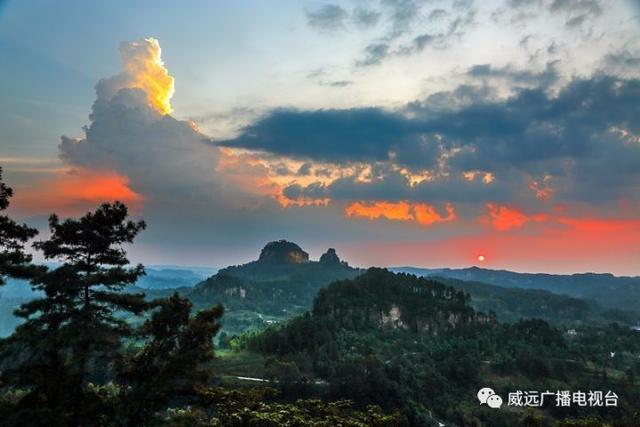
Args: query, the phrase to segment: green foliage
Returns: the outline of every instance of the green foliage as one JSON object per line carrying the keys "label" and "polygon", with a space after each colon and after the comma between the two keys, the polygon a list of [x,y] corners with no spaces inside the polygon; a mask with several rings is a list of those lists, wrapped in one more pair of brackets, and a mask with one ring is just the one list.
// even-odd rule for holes
{"label": "green foliage", "polygon": [[347,427],[401,427],[407,425],[406,419],[398,413],[390,414],[384,414],[378,406],[367,406],[361,410],[355,409],[350,401],[339,401],[328,403],[318,400],[299,400],[289,403],[283,403],[271,401],[276,394],[268,389],[251,389],[244,391],[217,389],[211,389],[204,393],[204,399],[213,410],[214,417],[210,419],[204,418],[202,412],[193,411],[188,415],[186,411],[170,413],[168,419],[170,425],[174,426],[185,425],[185,417],[190,416],[189,425],[207,425],[231,427],[301,427],[305,426],[322,427],[342,426]]}
{"label": "green foliage", "polygon": [[204,366],[214,359],[213,338],[220,328],[219,320],[223,312],[222,305],[198,312],[194,317],[190,316],[192,305],[189,300],[176,294],[169,298],[154,301],[151,305],[157,308],[148,321],[143,324],[138,333],[145,343],[143,347],[126,358],[119,369],[118,378],[125,387],[122,398],[123,416],[129,425],[146,425],[153,419],[156,412],[164,408],[171,399],[179,398],[184,401],[190,402],[194,400],[198,389],[207,385],[211,378],[212,371]]}
{"label": "green foliage", "polygon": [[[37,235],[38,231],[23,224],[18,224],[12,219],[5,215],[0,215],[0,285],[4,285],[7,277],[22,279],[30,279],[37,273],[39,269],[31,264],[32,257],[24,252],[24,246],[28,240]],[[10,199],[13,195],[13,190],[2,181],[2,169],[0,166],[0,212],[6,210],[10,203]]]}
{"label": "green foliage", "polygon": [[50,411],[59,419],[75,424],[85,417],[84,413],[95,407],[96,396],[88,388],[88,383],[103,376],[118,353],[121,339],[131,334],[129,324],[115,316],[116,311],[138,314],[147,308],[143,295],[125,294],[118,292],[126,285],[134,282],[144,271],[141,265],[130,269],[123,267],[129,264],[121,244],[131,243],[140,230],[144,228],[144,223],[127,221],[127,207],[118,202],[105,205],[77,220],[69,219],[62,222],[53,214],[49,220],[51,235],[48,240],[34,243],[34,247],[42,251],[45,258],[60,261],[59,267],[43,272],[32,279],[34,290],[40,291],[45,295],[21,305],[15,314],[26,319],[7,341],[5,358],[10,358],[16,363],[2,372],[3,380],[29,391],[19,403],[15,417],[29,417],[32,412]]}
{"label": "green foliage", "polygon": [[636,324],[640,319],[640,313],[615,309],[605,310],[596,301],[559,294],[563,289],[554,289],[555,294],[548,290],[515,288],[492,285],[485,283],[439,277],[435,279],[470,294],[471,298],[470,305],[477,310],[496,313],[498,319],[502,322],[514,322],[524,318],[540,318],[557,325],[563,324],[577,326],[589,323],[607,324],[613,321],[619,321],[631,325]]}
{"label": "green foliage", "polygon": [[437,275],[442,277],[489,284],[502,287],[544,290],[590,301],[596,301],[606,309],[627,310],[640,314],[640,277],[617,277],[610,274],[584,273],[568,275],[562,275],[539,273],[520,273],[502,270],[493,270],[474,267],[462,269],[444,269],[433,271],[416,268],[408,268],[402,269],[416,274]]}
{"label": "green foliage", "polygon": [[[589,415],[589,408],[576,408],[571,412],[546,408],[544,416],[539,410],[527,415],[509,411],[494,411],[478,405],[475,395],[479,388],[489,385],[502,395],[515,390],[577,389],[615,390],[626,397],[621,407],[606,413],[623,420],[640,401],[640,390],[634,385],[639,372],[640,334],[622,326],[578,328],[575,336],[566,338],[561,331],[540,319],[528,319],[509,324],[496,324],[490,317],[480,315],[468,306],[468,300],[459,292],[439,283],[409,275],[394,274],[378,269],[372,269],[354,280],[337,282],[320,291],[313,311],[281,325],[272,326],[259,334],[249,334],[239,340],[250,350],[274,355],[280,360],[294,360],[299,354],[311,360],[312,374],[327,381],[326,395],[331,399],[352,399],[359,405],[376,404],[388,411],[399,410],[407,415],[412,426],[433,425],[435,420],[446,420],[446,424],[503,426],[518,425],[537,425],[539,420],[558,419],[577,414]],[[389,320],[389,314],[395,306],[398,318],[395,324]],[[597,373],[604,367],[609,377]],[[610,351],[619,352],[615,358],[610,357]]]}
{"label": "green foliage", "polygon": [[[466,304],[465,294],[441,283],[407,274],[395,274],[384,269],[370,268],[367,272],[353,279],[334,282],[326,288],[320,290],[314,302],[313,315],[335,319],[350,329],[360,330],[383,326],[396,327],[417,331],[428,329],[454,328],[459,324],[466,324],[474,321],[474,310]],[[390,318],[394,307],[399,319]]]}
{"label": "green foliage", "polygon": [[321,257],[321,261],[309,261],[307,254],[295,244],[284,241],[270,242],[263,249],[258,260],[242,265],[223,268],[215,275],[200,283],[186,294],[197,307],[208,306],[215,302],[225,305],[224,329],[229,333],[238,334],[248,330],[260,329],[274,322],[285,320],[309,310],[319,289],[334,281],[354,277],[361,273],[360,269],[351,268],[347,263],[340,261],[334,251],[330,250]]}
{"label": "green foliage", "polygon": [[[131,243],[145,226],[143,222],[128,221],[127,207],[118,202],[104,205],[79,219],[60,220],[54,214],[49,219],[51,238],[33,245],[48,259],[59,261],[59,266],[50,270],[30,267],[30,257],[23,254],[23,244],[35,233],[4,218],[0,220],[3,250],[0,254],[0,276],[30,277],[37,298],[21,305],[16,313],[25,320],[11,336],[0,343],[0,423],[4,426],[149,426],[153,425],[288,426],[398,426],[405,421],[398,415],[384,415],[378,406],[357,410],[347,402],[325,403],[319,400],[275,401],[271,391],[209,389],[213,380],[214,338],[221,326],[222,306],[205,307],[194,314],[192,301],[177,294],[147,302],[143,294],[124,292],[145,272],[141,265],[131,268],[122,245]],[[266,367],[265,374],[276,381],[284,392],[301,394],[306,381],[296,362],[272,359]],[[12,191],[0,184],[0,210],[5,208]],[[347,266],[328,255],[322,263],[351,271]],[[132,325],[131,318],[145,314],[147,318],[136,328]],[[227,347],[234,347],[236,339],[225,336],[222,340]],[[290,257],[293,263],[306,262],[305,254]],[[297,361],[310,366],[303,357]]]}

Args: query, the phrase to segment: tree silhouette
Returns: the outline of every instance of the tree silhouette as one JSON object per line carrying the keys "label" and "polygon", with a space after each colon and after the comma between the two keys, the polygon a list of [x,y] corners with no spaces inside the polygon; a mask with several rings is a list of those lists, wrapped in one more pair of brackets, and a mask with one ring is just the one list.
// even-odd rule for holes
{"label": "tree silhouette", "polygon": [[190,316],[192,304],[189,300],[175,293],[170,298],[155,300],[152,304],[156,310],[148,321],[141,326],[139,335],[146,343],[143,348],[126,359],[121,367],[119,377],[124,386],[123,404],[124,418],[129,426],[147,425],[152,419],[155,413],[164,408],[170,399],[179,399],[183,402],[192,403],[199,394],[199,390],[207,385],[212,376],[212,370],[205,365],[213,360],[214,354],[213,338],[220,329],[219,320],[223,313],[223,307],[219,305],[200,311],[194,316]]}
{"label": "tree silhouette", "polygon": [[47,259],[58,261],[60,265],[32,279],[33,289],[43,292],[44,296],[23,304],[15,313],[26,320],[8,340],[17,363],[5,374],[13,384],[29,391],[20,401],[13,415],[17,420],[24,414],[32,418],[36,414],[40,414],[43,420],[56,420],[62,424],[81,425],[100,402],[88,382],[105,373],[120,353],[122,339],[132,334],[131,327],[117,314],[139,314],[148,307],[143,294],[121,293],[124,287],[135,282],[145,271],[141,265],[130,268],[123,245],[131,242],[145,226],[144,222],[129,221],[127,207],[119,202],[103,205],[79,219],[68,219],[61,222],[55,214],[49,217],[50,239],[33,244]]}
{"label": "tree silhouette", "polygon": [[[24,246],[27,241],[37,235],[38,231],[23,224],[17,223],[6,215],[0,215],[0,285],[4,285],[6,277],[25,279],[33,277],[37,270],[31,263],[32,257],[24,252]],[[6,210],[10,203],[10,199],[13,195],[13,190],[2,181],[2,169],[0,166],[0,212]]]}

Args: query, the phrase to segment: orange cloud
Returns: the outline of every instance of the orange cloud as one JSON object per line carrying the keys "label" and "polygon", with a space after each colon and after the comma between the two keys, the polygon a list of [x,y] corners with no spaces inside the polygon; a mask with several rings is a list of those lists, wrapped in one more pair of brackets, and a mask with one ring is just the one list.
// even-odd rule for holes
{"label": "orange cloud", "polygon": [[489,225],[498,231],[506,231],[511,229],[520,228],[530,221],[539,222],[547,219],[546,215],[539,215],[529,216],[525,214],[517,208],[504,205],[499,205],[492,203],[488,203],[486,206],[488,210],[487,215],[481,217],[480,222]]}
{"label": "orange cloud", "polygon": [[430,225],[434,223],[452,221],[456,218],[456,214],[453,205],[447,203],[445,207],[447,214],[446,216],[441,216],[432,206],[425,204],[418,204],[414,205],[415,219],[419,224],[424,225]]}
{"label": "orange cloud", "polygon": [[129,43],[123,43],[120,49],[125,73],[129,76],[130,80],[128,87],[143,89],[147,95],[149,103],[152,107],[162,114],[168,114],[172,112],[172,108],[170,102],[175,90],[174,85],[174,79],[168,72],[161,58],[161,50],[159,42],[154,38],[146,38],[146,39]]}
{"label": "orange cloud", "polygon": [[109,100],[123,88],[135,88],[140,89],[146,94],[148,105],[161,114],[169,114],[173,111],[170,102],[174,92],[174,79],[165,67],[161,57],[161,49],[158,40],[150,38],[129,42],[121,42],[119,49],[123,71],[117,75],[100,80],[96,87],[98,98]]}
{"label": "orange cloud", "polygon": [[454,207],[450,204],[446,204],[445,208],[447,212],[446,216],[439,214],[433,206],[423,203],[411,203],[407,201],[390,202],[388,201],[376,201],[371,203],[361,202],[356,202],[352,203],[345,208],[345,214],[349,217],[363,217],[372,220],[384,218],[394,221],[414,221],[421,225],[429,226],[435,223],[452,221],[456,219],[456,215]]}
{"label": "orange cloud", "polygon": [[39,185],[22,189],[16,192],[12,205],[17,211],[31,214],[56,213],[63,215],[73,215],[80,214],[103,202],[122,201],[135,211],[140,210],[142,205],[143,197],[132,190],[128,185],[128,178],[109,171],[93,171],[81,168],[77,168],[70,171],[59,173],[52,179],[42,180]]}
{"label": "orange cloud", "polygon": [[534,192],[536,197],[540,200],[547,200],[551,198],[554,194],[554,190],[549,184],[551,180],[551,176],[546,175],[541,182],[534,180],[530,182],[528,187]]}

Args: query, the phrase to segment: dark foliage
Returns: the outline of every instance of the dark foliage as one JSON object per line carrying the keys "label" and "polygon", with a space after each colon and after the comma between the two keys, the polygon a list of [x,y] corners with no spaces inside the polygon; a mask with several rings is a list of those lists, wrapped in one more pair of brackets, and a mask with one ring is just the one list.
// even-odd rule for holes
{"label": "dark foliage", "polygon": [[212,371],[205,366],[214,359],[213,338],[220,329],[219,320],[223,312],[222,305],[198,312],[195,316],[191,317],[192,302],[176,294],[169,298],[155,301],[151,304],[156,310],[139,330],[139,336],[145,344],[142,348],[126,358],[119,370],[118,378],[125,387],[123,397],[123,418],[129,426],[145,425],[152,421],[156,413],[167,406],[172,399],[179,400],[182,404],[195,402],[200,389],[206,387],[212,376]]}
{"label": "dark foliage", "polygon": [[[29,279],[38,273],[38,268],[31,264],[32,256],[24,252],[24,246],[28,240],[37,235],[37,230],[31,228],[26,225],[17,223],[12,219],[6,215],[0,215],[0,285],[4,285],[6,277],[22,279]],[[13,195],[13,190],[2,181],[2,169],[0,166],[0,213],[9,207],[10,199]]]}

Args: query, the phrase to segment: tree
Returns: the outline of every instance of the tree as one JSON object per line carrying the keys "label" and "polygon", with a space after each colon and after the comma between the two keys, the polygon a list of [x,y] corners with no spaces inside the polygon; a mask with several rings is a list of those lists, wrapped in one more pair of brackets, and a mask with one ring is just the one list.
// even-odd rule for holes
{"label": "tree", "polygon": [[[17,223],[6,215],[0,215],[0,285],[4,285],[6,277],[22,279],[30,279],[33,275],[37,273],[37,268],[31,264],[32,256],[24,252],[24,246],[27,241],[37,235],[38,231],[23,224]],[[0,212],[6,210],[10,203],[10,199],[13,195],[13,190],[2,181],[2,169],[0,166]]]}
{"label": "tree", "polygon": [[198,312],[195,316],[191,316],[192,302],[176,293],[170,298],[154,300],[151,304],[156,310],[148,321],[143,324],[139,331],[139,337],[146,342],[142,349],[133,353],[130,357],[124,359],[124,363],[120,366],[118,378],[123,384],[123,418],[128,426],[148,425],[153,419],[156,412],[164,408],[171,399],[178,399],[184,403],[192,403],[211,379],[212,371],[207,365],[214,359],[214,348],[213,339],[220,328],[219,321],[223,313],[223,307],[219,305]]}
{"label": "tree", "polygon": [[18,362],[6,375],[11,384],[29,391],[20,400],[13,416],[18,420],[22,414],[32,417],[40,413],[44,420],[57,420],[60,424],[82,425],[92,412],[101,402],[89,386],[90,376],[106,372],[114,359],[118,357],[123,338],[132,334],[130,326],[116,315],[120,313],[139,314],[148,307],[143,294],[130,294],[119,292],[128,284],[133,284],[144,271],[141,265],[130,268],[123,245],[131,242],[145,226],[144,222],[129,221],[127,207],[119,202],[103,205],[79,219],[68,219],[61,222],[56,215],[51,215],[49,222],[51,236],[48,240],[34,243],[34,247],[42,251],[45,258],[58,261],[60,265],[32,279],[33,289],[44,292],[44,297],[35,299],[21,306],[15,313],[26,320],[10,338],[13,356]]}

